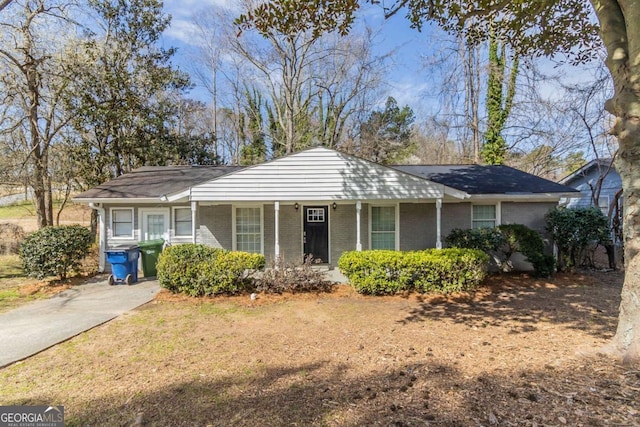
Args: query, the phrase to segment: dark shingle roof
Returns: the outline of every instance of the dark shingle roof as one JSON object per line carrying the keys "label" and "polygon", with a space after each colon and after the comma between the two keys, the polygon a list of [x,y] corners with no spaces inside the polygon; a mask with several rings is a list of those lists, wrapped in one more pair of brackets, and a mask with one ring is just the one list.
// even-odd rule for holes
{"label": "dark shingle roof", "polygon": [[74,199],[150,198],[159,198],[186,190],[192,186],[220,177],[243,168],[236,166],[171,166],[169,167],[145,167],[139,168],[82,193],[74,197]]}
{"label": "dark shingle roof", "polygon": [[574,189],[504,165],[495,166],[467,165],[394,165],[395,169],[472,194],[522,194],[561,193],[574,192]]}

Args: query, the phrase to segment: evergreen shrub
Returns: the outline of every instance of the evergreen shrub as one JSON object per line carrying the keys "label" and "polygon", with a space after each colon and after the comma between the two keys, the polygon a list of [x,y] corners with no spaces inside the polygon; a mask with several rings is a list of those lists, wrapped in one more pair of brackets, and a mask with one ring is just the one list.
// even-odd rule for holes
{"label": "evergreen shrub", "polygon": [[419,292],[435,291],[444,293],[474,289],[480,284],[486,275],[489,259],[488,255],[479,250],[469,249],[432,249],[421,251],[409,252],[378,250],[345,252],[339,260],[338,265],[340,269],[348,278],[353,287],[360,293],[376,295],[393,294],[403,291],[415,290]]}
{"label": "evergreen shrub", "polygon": [[19,254],[26,274],[40,279],[49,276],[57,276],[62,280],[66,279],[71,270],[78,268],[88,253],[92,243],[92,235],[88,228],[78,225],[45,227],[25,237],[20,245]]}
{"label": "evergreen shrub", "polygon": [[251,288],[248,279],[251,273],[264,267],[265,260],[263,255],[236,251],[229,251],[200,244],[181,244],[166,248],[160,255],[157,267],[159,285],[175,293],[182,293],[192,296],[202,296],[222,294],[234,294]]}

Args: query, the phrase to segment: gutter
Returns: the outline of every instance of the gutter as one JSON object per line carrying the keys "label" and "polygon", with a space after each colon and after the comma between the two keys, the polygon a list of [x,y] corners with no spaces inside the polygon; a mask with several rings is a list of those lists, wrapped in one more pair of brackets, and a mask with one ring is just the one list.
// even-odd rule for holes
{"label": "gutter", "polygon": [[90,208],[95,210],[98,212],[99,234],[99,272],[102,273],[105,271],[105,261],[106,239],[105,214],[105,210],[100,203],[94,203],[92,202],[88,204]]}

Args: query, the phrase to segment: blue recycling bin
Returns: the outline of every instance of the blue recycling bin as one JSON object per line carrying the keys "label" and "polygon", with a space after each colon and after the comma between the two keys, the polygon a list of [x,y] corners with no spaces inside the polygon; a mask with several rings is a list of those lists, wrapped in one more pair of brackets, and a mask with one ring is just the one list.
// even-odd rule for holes
{"label": "blue recycling bin", "polygon": [[117,283],[123,283],[130,285],[138,281],[138,260],[140,251],[138,245],[121,245],[110,248],[105,251],[107,260],[111,265],[112,274],[108,277],[108,284],[113,285]]}

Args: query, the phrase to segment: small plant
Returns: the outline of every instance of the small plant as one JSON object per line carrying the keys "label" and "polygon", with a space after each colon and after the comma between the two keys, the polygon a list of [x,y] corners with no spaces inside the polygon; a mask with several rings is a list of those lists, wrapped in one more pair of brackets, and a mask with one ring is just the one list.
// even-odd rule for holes
{"label": "small plant", "polygon": [[271,262],[270,268],[265,271],[256,279],[255,286],[256,291],[268,293],[299,292],[329,292],[332,288],[332,284],[327,281],[323,272],[313,268],[314,261],[312,256],[308,256],[302,264],[296,265],[287,263],[280,257]]}
{"label": "small plant", "polygon": [[40,279],[49,276],[58,276],[62,281],[67,278],[70,271],[79,267],[82,261],[87,255],[92,242],[92,237],[88,228],[78,225],[70,226],[47,227],[30,234],[21,242],[19,254],[24,266],[26,274]]}

